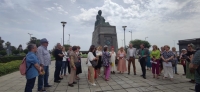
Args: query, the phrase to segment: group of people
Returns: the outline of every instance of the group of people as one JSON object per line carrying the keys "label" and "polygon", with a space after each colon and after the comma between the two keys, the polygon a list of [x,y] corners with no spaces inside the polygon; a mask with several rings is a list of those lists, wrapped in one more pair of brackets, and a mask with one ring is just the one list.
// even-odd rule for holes
{"label": "group of people", "polygon": [[[109,51],[107,46],[104,46],[103,51],[101,46],[97,47],[97,51],[94,45],[90,46],[90,49],[88,54],[87,63],[89,71],[88,70],[89,77],[89,81],[92,85],[96,85],[94,81],[94,76],[96,73],[100,76],[101,72],[100,74],[101,64],[104,68],[104,72],[103,74],[106,82],[107,81],[109,80],[110,73],[115,74],[116,70],[121,74],[122,74],[127,71],[126,62],[127,60],[128,62],[128,75],[130,75],[130,70],[131,64],[132,62],[134,76],[135,74],[136,76],[136,69],[135,60],[138,56],[138,60],[141,66],[142,71],[142,75],[140,76],[146,79],[146,70],[151,70],[152,72],[153,78],[159,79],[159,77],[163,73],[162,78],[165,79],[169,78],[172,82],[174,75],[175,74],[180,75],[177,71],[177,66],[179,62],[180,61],[183,66],[184,74],[182,74],[187,76],[185,77],[191,79],[191,81],[189,82],[195,83],[195,72],[190,69],[188,65],[192,63],[193,57],[195,53],[194,46],[193,44],[189,44],[187,48],[187,50],[183,48],[179,57],[175,47],[173,47],[170,51],[170,46],[166,45],[162,47],[161,46],[161,50],[155,45],[152,46],[152,51],[150,51],[147,47],[146,49],[143,43],[142,45],[141,43],[139,51],[135,49],[132,44],[130,44],[129,47],[125,53],[125,51],[123,47],[122,46],[116,54],[113,47],[111,47],[111,51]],[[115,64],[116,60],[115,60],[116,58],[118,62],[117,69],[116,69],[115,68]],[[97,65],[93,64],[93,61],[96,61],[98,63]]]}
{"label": "group of people", "polygon": [[[38,47],[34,44],[29,44],[27,47],[28,51],[29,51],[26,56],[26,68],[27,66],[26,73],[26,78],[27,80],[25,88],[25,92],[32,92],[32,90],[34,86],[36,78],[37,76],[38,78],[38,92],[46,92],[45,88],[47,87],[51,87],[48,82],[49,72],[49,66],[51,63],[51,55],[49,51],[47,49],[48,44],[48,40],[45,38],[44,38],[40,40],[41,46]],[[64,76],[68,76],[67,75],[66,71],[68,66],[68,73],[70,74],[69,79],[69,86],[73,87],[73,84],[76,84],[76,80],[77,80],[81,79],[77,76],[81,73],[82,73],[81,60],[80,52],[80,47],[78,46],[69,47],[68,51],[66,53],[65,48],[63,45],[62,47],[60,43],[57,43],[55,50],[53,52],[56,62],[55,63],[54,82],[56,83],[60,83]]]}
{"label": "group of people", "polygon": [[34,44],[29,44],[27,47],[28,51],[29,51],[26,56],[26,68],[27,66],[26,73],[26,78],[27,80],[25,88],[25,92],[32,92],[32,90],[34,86],[36,78],[37,76],[38,78],[38,91],[41,92],[46,92],[45,87],[51,87],[51,84],[50,86],[48,82],[49,72],[49,66],[51,63],[51,56],[48,50],[47,51],[48,42],[46,38],[42,38],[44,39],[41,39],[40,44],[41,42],[41,46],[38,47]]}
{"label": "group of people", "polygon": [[[110,52],[108,46],[105,45],[104,47],[100,46],[96,48],[94,45],[91,45],[88,54],[86,63],[88,67],[88,80],[91,85],[96,86],[94,79],[98,76],[103,76],[105,80],[109,82],[110,74],[115,74],[117,70],[119,74],[124,74],[128,69],[128,75],[131,75],[130,68],[132,62],[134,76],[136,73],[136,69],[135,60],[138,56],[138,60],[141,66],[142,73],[141,77],[146,78],[146,70],[151,70],[152,72],[153,78],[159,79],[159,78],[163,69],[163,79],[170,78],[168,79],[173,80],[173,74],[178,74],[177,69],[177,65],[179,60],[183,66],[184,74],[188,78],[192,80],[189,82],[196,83],[196,92],[199,92],[200,80],[200,74],[195,70],[199,69],[200,61],[200,49],[196,52],[193,44],[189,44],[187,49],[182,49],[181,53],[178,58],[175,46],[170,51],[170,46],[166,45],[163,47],[161,47],[161,52],[156,45],[151,46],[153,47],[152,52],[142,44],[140,45],[140,49],[136,50],[131,43],[128,48],[126,52],[122,46],[115,54],[115,48],[112,46]],[[27,67],[26,76],[27,81],[26,83],[25,92],[32,92],[35,82],[37,76],[38,78],[38,92],[46,92],[45,87],[51,87],[48,82],[49,72],[49,66],[51,63],[51,55],[47,49],[48,43],[47,39],[43,38],[41,41],[41,46],[37,47],[37,46],[33,44],[29,44],[27,48],[29,51],[26,56],[26,63]],[[66,53],[64,46],[58,43],[55,50],[54,49],[55,65],[54,82],[58,83],[62,80],[64,76],[67,76],[66,69],[68,69],[69,78],[68,86],[72,87],[77,84],[76,80],[79,80],[78,74],[82,73],[81,60],[80,51],[80,47],[78,46],[69,47],[69,49]],[[103,67],[104,71],[105,72],[101,73],[101,69]],[[126,61],[128,61],[128,68],[127,70]],[[117,66],[115,64],[117,60]]]}
{"label": "group of people", "polygon": [[54,80],[54,82],[59,83],[61,82],[59,81],[63,79],[63,76],[67,76],[66,74],[66,70],[68,66],[68,73],[70,74],[69,79],[69,83],[68,85],[72,87],[75,85],[72,85],[78,83],[75,81],[81,79],[77,76],[81,73],[82,73],[81,60],[80,47],[78,46],[69,47],[69,49],[66,53],[65,48],[64,46],[63,48],[59,42],[56,46],[56,48],[54,52],[54,56],[56,61],[55,64],[56,69],[55,67]]}

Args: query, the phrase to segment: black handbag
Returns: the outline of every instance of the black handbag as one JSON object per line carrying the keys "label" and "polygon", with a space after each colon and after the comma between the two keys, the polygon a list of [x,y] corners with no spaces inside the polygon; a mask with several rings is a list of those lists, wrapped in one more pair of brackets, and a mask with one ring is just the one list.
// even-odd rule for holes
{"label": "black handbag", "polygon": [[76,68],[81,66],[81,62],[75,62],[75,64]]}
{"label": "black handbag", "polygon": [[95,60],[91,61],[90,62],[93,67],[95,67],[97,66],[97,61],[93,61]]}

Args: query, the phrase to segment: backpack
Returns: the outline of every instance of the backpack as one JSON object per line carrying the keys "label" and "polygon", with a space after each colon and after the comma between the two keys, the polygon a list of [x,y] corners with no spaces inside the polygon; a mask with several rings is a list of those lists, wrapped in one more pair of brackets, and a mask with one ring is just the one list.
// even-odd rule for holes
{"label": "backpack", "polygon": [[29,66],[27,70],[25,69],[27,68],[26,63],[26,57],[24,57],[21,64],[20,65],[19,70],[21,74],[21,75],[25,76],[27,71],[31,68],[32,64]]}

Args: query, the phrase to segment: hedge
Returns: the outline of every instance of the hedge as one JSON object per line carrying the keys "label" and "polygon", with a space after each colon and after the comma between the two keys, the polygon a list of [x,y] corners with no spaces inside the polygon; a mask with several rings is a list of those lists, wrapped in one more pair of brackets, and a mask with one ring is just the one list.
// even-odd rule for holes
{"label": "hedge", "polygon": [[14,61],[13,61],[5,63],[0,63],[0,76],[5,75],[11,73],[15,71],[18,71],[19,69],[19,67],[22,61],[20,60],[16,60]]}
{"label": "hedge", "polygon": [[26,56],[6,56],[4,57],[0,57],[0,63],[5,63],[16,60],[21,60]]}

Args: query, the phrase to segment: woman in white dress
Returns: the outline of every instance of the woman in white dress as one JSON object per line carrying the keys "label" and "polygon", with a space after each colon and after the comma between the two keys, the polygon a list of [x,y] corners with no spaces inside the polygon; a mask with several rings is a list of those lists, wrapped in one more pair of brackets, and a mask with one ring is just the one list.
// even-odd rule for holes
{"label": "woman in white dress", "polygon": [[110,54],[111,56],[111,74],[115,74],[115,71],[116,67],[115,69],[116,65],[115,67],[116,54],[114,50],[114,46],[113,48],[112,46]]}

